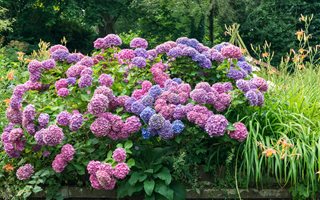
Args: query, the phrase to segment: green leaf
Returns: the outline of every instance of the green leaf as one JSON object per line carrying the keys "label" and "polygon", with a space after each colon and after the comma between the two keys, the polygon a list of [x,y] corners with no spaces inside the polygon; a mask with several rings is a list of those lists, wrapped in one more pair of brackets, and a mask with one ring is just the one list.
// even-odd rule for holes
{"label": "green leaf", "polygon": [[161,179],[161,180],[165,181],[166,185],[169,185],[171,183],[172,179],[172,177],[168,168],[164,167],[158,172],[160,173],[155,174],[154,177],[157,178]]}
{"label": "green leaf", "polygon": [[130,185],[134,185],[138,182],[139,178],[142,174],[143,173],[133,172],[130,177],[128,181],[128,182]]}
{"label": "green leaf", "polygon": [[159,184],[158,181],[155,187],[154,191],[160,194],[170,200],[173,200],[174,195],[174,191],[173,190],[169,188],[170,187],[161,182]]}
{"label": "green leaf", "polygon": [[115,146],[118,148],[123,148],[123,145],[120,143]]}
{"label": "green leaf", "polygon": [[135,160],[132,158],[130,158],[127,162],[127,164],[129,167],[130,168],[134,166],[135,166]]}
{"label": "green leaf", "polygon": [[43,190],[40,186],[35,186],[33,189],[33,193],[37,193]]}
{"label": "green leaf", "polygon": [[144,182],[144,190],[148,196],[152,196],[151,195],[154,189],[155,184],[154,180],[147,180],[145,181]]}
{"label": "green leaf", "polygon": [[79,164],[73,164],[73,165],[77,171],[78,174],[80,175],[84,175],[85,174],[85,170],[84,166],[83,166]]}
{"label": "green leaf", "polygon": [[151,173],[152,174],[154,172],[153,169],[149,169],[144,171],[146,173]]}
{"label": "green leaf", "polygon": [[124,147],[126,150],[131,148],[133,145],[132,141],[130,140],[128,140],[128,142],[127,140],[124,146]]}

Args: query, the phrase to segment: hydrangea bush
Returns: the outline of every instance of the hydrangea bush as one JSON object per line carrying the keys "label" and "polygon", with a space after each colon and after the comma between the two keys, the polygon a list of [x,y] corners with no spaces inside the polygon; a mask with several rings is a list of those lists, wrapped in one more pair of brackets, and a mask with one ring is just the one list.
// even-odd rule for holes
{"label": "hydrangea bush", "polygon": [[[21,181],[29,179],[36,172],[49,165],[56,174],[64,173],[69,166],[76,169],[79,176],[85,175],[94,189],[111,190],[115,188],[117,181],[125,179],[134,163],[126,164],[126,152],[132,152],[128,149],[118,148],[106,159],[106,150],[112,150],[118,142],[130,139],[138,146],[144,140],[149,140],[151,144],[157,144],[181,137],[188,127],[199,127],[202,131],[202,137],[208,139],[222,137],[228,140],[242,142],[246,139],[248,132],[245,124],[233,119],[228,119],[228,113],[238,107],[263,105],[265,92],[269,89],[265,79],[252,75],[253,68],[245,59],[240,48],[228,43],[222,43],[210,48],[193,39],[184,37],[158,45],[153,49],[148,49],[148,42],[142,38],[134,38],[130,43],[130,49],[121,49],[122,41],[118,35],[110,34],[103,38],[98,38],[94,43],[95,52],[90,56],[79,53],[71,53],[64,45],[56,45],[49,48],[50,57],[39,60],[33,60],[28,64],[29,80],[15,87],[6,113],[9,124],[4,128],[1,138],[3,148],[9,158],[20,160],[16,176]],[[88,159],[83,158],[84,153],[88,155]],[[33,162],[40,158],[43,162]]]}

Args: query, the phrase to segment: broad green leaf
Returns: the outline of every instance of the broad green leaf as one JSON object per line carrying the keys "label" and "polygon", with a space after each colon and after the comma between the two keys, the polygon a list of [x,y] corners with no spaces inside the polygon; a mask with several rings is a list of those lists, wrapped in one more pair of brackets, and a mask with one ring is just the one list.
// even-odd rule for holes
{"label": "broad green leaf", "polygon": [[156,174],[153,175],[155,176],[153,177],[158,178],[164,181],[165,181],[166,185],[169,185],[171,183],[172,179],[172,177],[168,168],[164,167]]}
{"label": "broad green leaf", "polygon": [[171,189],[170,188],[170,187],[161,182],[157,182],[155,187],[154,190],[156,192],[162,195],[168,199],[171,200],[173,200],[174,195],[174,191]]}
{"label": "broad green leaf", "polygon": [[155,184],[154,180],[145,180],[144,183],[144,190],[149,197],[152,193],[154,189]]}
{"label": "broad green leaf", "polygon": [[124,147],[126,150],[131,148],[133,145],[132,141],[131,140],[127,140],[129,141],[126,141]]}

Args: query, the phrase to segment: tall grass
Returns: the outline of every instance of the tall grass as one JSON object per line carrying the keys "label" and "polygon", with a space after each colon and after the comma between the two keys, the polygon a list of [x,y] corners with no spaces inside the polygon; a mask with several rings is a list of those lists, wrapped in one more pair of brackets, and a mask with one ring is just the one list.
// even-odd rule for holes
{"label": "tall grass", "polygon": [[274,83],[274,87],[267,93],[264,107],[258,110],[247,110],[243,116],[250,132],[244,147],[243,155],[242,156],[243,160],[239,161],[240,169],[240,174],[246,176],[247,181],[247,185],[253,183],[259,187],[266,186],[262,183],[267,183],[268,178],[272,177],[279,186],[284,187],[290,187],[296,192],[302,184],[306,190],[304,190],[305,196],[314,194],[319,188],[319,183],[320,159],[320,73],[319,66],[309,66],[303,70],[299,70],[289,74],[287,69],[283,68],[277,73],[271,75],[265,72],[260,73]]}

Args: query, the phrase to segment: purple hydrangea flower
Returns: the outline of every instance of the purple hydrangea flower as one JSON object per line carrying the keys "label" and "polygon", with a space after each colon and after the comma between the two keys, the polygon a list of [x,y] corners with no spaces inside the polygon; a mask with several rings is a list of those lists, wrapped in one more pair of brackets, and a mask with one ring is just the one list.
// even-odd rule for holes
{"label": "purple hydrangea flower", "polygon": [[151,129],[159,130],[160,129],[164,126],[165,118],[160,114],[154,114],[154,116],[153,114],[149,120],[149,123],[148,123]]}
{"label": "purple hydrangea flower", "polygon": [[122,40],[121,39],[118,35],[114,34],[108,34],[105,38],[104,36],[105,47],[120,46],[122,44]]}
{"label": "purple hydrangea flower", "polygon": [[138,57],[142,57],[146,59],[147,58],[148,58],[147,50],[142,48],[138,48],[134,50],[135,56]]}
{"label": "purple hydrangea flower", "polygon": [[92,84],[93,79],[91,75],[86,74],[86,75],[81,76],[81,78],[79,80],[78,84],[79,88],[83,88],[91,86]]}
{"label": "purple hydrangea flower", "polygon": [[231,78],[235,80],[243,79],[247,77],[247,72],[244,70],[240,68],[241,69],[237,69],[233,67],[230,67],[230,69],[227,75],[227,77]]}
{"label": "purple hydrangea flower", "polygon": [[30,164],[26,164],[18,168],[17,172],[16,173],[17,178],[20,180],[26,180],[30,178],[34,172],[34,167]]}
{"label": "purple hydrangea flower", "polygon": [[69,51],[63,49],[59,49],[57,50],[52,53],[51,53],[50,57],[56,61],[65,61],[67,58],[69,54]]}
{"label": "purple hydrangea flower", "polygon": [[140,115],[140,113],[144,110],[146,106],[145,106],[139,101],[134,101],[136,102],[132,103],[131,108],[132,113],[137,114],[135,115]]}
{"label": "purple hydrangea flower", "polygon": [[231,131],[227,134],[229,134],[230,138],[235,139],[240,142],[244,141],[246,138],[248,134],[247,128],[246,127],[243,123],[239,122],[237,122],[232,125],[236,128],[235,129],[234,131]]}
{"label": "purple hydrangea flower", "polygon": [[62,147],[61,152],[61,154],[66,161],[71,162],[69,161],[73,160],[74,154],[75,154],[75,150],[73,146],[70,144],[66,144]]}
{"label": "purple hydrangea flower", "polygon": [[46,60],[45,60],[41,62],[42,68],[47,69],[45,70],[49,70],[55,68],[56,64],[55,60],[53,59],[48,59]]}
{"label": "purple hydrangea flower", "polygon": [[93,72],[94,71],[90,68],[88,67],[84,69],[83,69],[80,74],[80,76],[88,75],[92,76]]}
{"label": "purple hydrangea flower", "polygon": [[255,77],[251,79],[250,82],[253,86],[262,92],[266,92],[268,89],[268,85],[266,80],[260,77]]}
{"label": "purple hydrangea flower", "polygon": [[150,107],[146,107],[140,114],[140,118],[147,124],[148,124],[149,120],[151,117],[152,116],[156,113],[155,110]]}
{"label": "purple hydrangea flower", "polygon": [[63,78],[58,80],[55,82],[55,87],[57,91],[62,88],[67,88],[68,86],[68,80]]}
{"label": "purple hydrangea flower", "polygon": [[134,38],[130,43],[130,47],[133,48],[142,48],[147,49],[148,45],[148,44],[147,40],[146,40],[142,38],[136,37],[138,38]]}
{"label": "purple hydrangea flower", "polygon": [[228,45],[221,48],[221,53],[224,57],[229,58],[233,58],[237,59],[242,57],[242,54],[240,48],[231,44]]}
{"label": "purple hydrangea flower", "polygon": [[190,97],[196,102],[200,104],[205,104],[207,101],[208,100],[207,93],[204,89],[197,89],[193,90],[190,94]]}
{"label": "purple hydrangea flower", "polygon": [[247,92],[251,89],[256,89],[256,86],[252,85],[249,81],[241,79],[240,79],[236,81],[236,85],[238,89],[239,89],[243,92]]}
{"label": "purple hydrangea flower", "polygon": [[99,117],[91,124],[90,129],[93,134],[97,137],[101,137],[106,136],[108,135],[111,129],[111,125],[109,121],[105,118],[101,117]]}
{"label": "purple hydrangea flower", "polygon": [[62,88],[57,91],[57,95],[61,97],[65,97],[69,95],[69,89],[67,88]]}
{"label": "purple hydrangea flower", "polygon": [[183,56],[183,50],[179,47],[175,47],[171,49],[170,49],[168,53],[166,54],[169,56],[175,58]]}
{"label": "purple hydrangea flower", "polygon": [[264,97],[262,93],[258,90],[256,89],[252,89],[245,93],[245,96],[247,100],[248,100],[250,105],[255,106],[259,106],[263,105],[264,101]]}
{"label": "purple hydrangea flower", "polygon": [[121,163],[125,161],[126,159],[126,153],[125,149],[121,148],[117,148],[113,153],[112,157],[116,162]]}
{"label": "purple hydrangea flower", "polygon": [[58,154],[58,156],[57,154],[54,160],[53,159],[52,166],[53,170],[57,173],[61,173],[64,170],[68,163],[64,158],[62,154]]}
{"label": "purple hydrangea flower", "polygon": [[130,170],[127,164],[125,163],[118,163],[115,167],[113,173],[114,176],[119,179],[123,179],[129,174]]}
{"label": "purple hydrangea flower", "polygon": [[162,94],[162,90],[160,86],[159,85],[156,85],[152,86],[149,90],[149,95],[153,97],[153,98],[157,98],[158,96]]}
{"label": "purple hydrangea flower", "polygon": [[249,74],[253,73],[252,72],[252,66],[248,63],[245,61],[238,61],[237,64],[240,68],[244,70]]}
{"label": "purple hydrangea flower", "polygon": [[71,118],[70,119],[69,127],[71,131],[75,131],[79,130],[83,123],[83,118],[82,114],[78,113],[80,114],[73,114]]}
{"label": "purple hydrangea flower", "polygon": [[55,125],[52,125],[47,128],[47,129],[43,134],[43,140],[46,145],[51,146],[55,146],[61,143],[64,137],[64,135],[62,129]]}
{"label": "purple hydrangea flower", "polygon": [[154,98],[150,95],[146,95],[141,99],[141,103],[145,106],[152,106],[154,101]]}
{"label": "purple hydrangea flower", "polygon": [[70,53],[66,59],[67,62],[71,64],[71,63],[75,63],[81,60],[84,56],[80,53],[71,53],[71,55]]}
{"label": "purple hydrangea flower", "polygon": [[41,113],[38,118],[38,122],[40,126],[41,127],[43,128],[47,126],[49,122],[49,118],[50,118],[48,114],[46,113]]}
{"label": "purple hydrangea flower", "polygon": [[136,57],[132,59],[132,64],[140,68],[144,68],[146,65],[146,59],[142,57]]}
{"label": "purple hydrangea flower", "polygon": [[96,115],[104,112],[108,109],[109,105],[109,98],[102,94],[95,94],[88,105],[88,110],[90,114]]}
{"label": "purple hydrangea flower", "polygon": [[57,123],[62,126],[68,126],[70,122],[71,116],[71,114],[70,113],[66,111],[63,111],[57,115]]}
{"label": "purple hydrangea flower", "polygon": [[206,132],[208,133],[210,137],[217,136],[223,136],[227,128],[228,122],[226,118],[222,115],[212,115],[207,121],[205,127]]}
{"label": "purple hydrangea flower", "polygon": [[42,129],[36,132],[34,136],[35,139],[38,145],[45,145],[45,141],[44,143],[43,138],[44,133],[48,130],[43,128]]}
{"label": "purple hydrangea flower", "polygon": [[67,78],[67,81],[69,85],[75,85],[76,83],[76,78],[72,77],[68,77],[70,78]]}
{"label": "purple hydrangea flower", "polygon": [[87,56],[83,57],[78,63],[80,65],[82,65],[88,67],[92,67],[94,65],[94,61],[91,57]]}
{"label": "purple hydrangea flower", "polygon": [[172,125],[169,120],[165,120],[163,125],[161,129],[158,130],[158,134],[160,137],[161,138],[166,140],[168,139],[172,139],[174,137],[173,128],[172,130]]}
{"label": "purple hydrangea flower", "polygon": [[111,75],[107,74],[102,74],[99,76],[98,83],[99,81],[99,85],[109,87],[111,87],[114,81],[114,80]]}
{"label": "purple hydrangea flower", "polygon": [[54,53],[55,51],[60,50],[68,51],[67,47],[66,47],[62,45],[56,45],[52,46],[49,50],[50,54]]}

